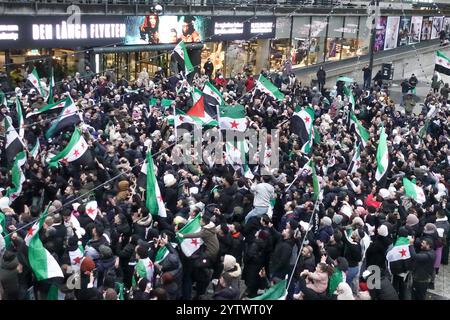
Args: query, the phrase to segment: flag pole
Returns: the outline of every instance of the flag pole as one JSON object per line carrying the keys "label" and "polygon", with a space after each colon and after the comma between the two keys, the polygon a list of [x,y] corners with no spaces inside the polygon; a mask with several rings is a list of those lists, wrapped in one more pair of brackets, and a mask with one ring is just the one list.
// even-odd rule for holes
{"label": "flag pole", "polygon": [[[292,281],[296,268],[304,246],[307,235],[310,231],[311,230],[306,230],[305,236],[304,236],[300,247],[299,250],[293,269],[290,275],[289,280],[287,284],[286,290],[289,290],[290,285]],[[319,200],[320,198],[320,194],[319,194],[317,199],[315,202],[314,206],[313,211],[310,218],[309,223],[310,229],[313,219],[313,218],[320,202]]]}

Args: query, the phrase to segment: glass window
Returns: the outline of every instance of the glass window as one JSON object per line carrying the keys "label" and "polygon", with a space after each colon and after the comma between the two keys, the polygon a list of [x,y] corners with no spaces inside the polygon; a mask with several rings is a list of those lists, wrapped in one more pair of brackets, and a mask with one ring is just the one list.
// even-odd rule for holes
{"label": "glass window", "polygon": [[283,68],[284,63],[288,57],[289,43],[289,39],[282,39],[280,40],[273,40],[271,41],[270,50],[270,69],[271,71],[278,70],[282,70]]}
{"label": "glass window", "polygon": [[294,17],[293,33],[292,37],[293,39],[291,55],[292,63],[296,67],[308,65],[308,60],[309,42],[310,44],[309,37],[310,31],[311,21],[310,17]]}
{"label": "glass window", "polygon": [[371,34],[370,30],[367,25],[369,21],[368,22],[368,18],[364,17],[360,17],[359,25],[358,44],[357,55],[365,55],[369,53],[369,49],[370,43]]}
{"label": "glass window", "polygon": [[358,37],[358,17],[345,17],[344,33],[343,40],[342,39],[341,59],[345,59],[357,56],[357,52],[360,44],[360,41]]}
{"label": "glass window", "polygon": [[326,34],[327,21],[327,17],[323,16],[313,17],[311,25],[311,39],[309,53],[309,63],[310,65],[324,62],[324,50]]}
{"label": "glass window", "polygon": [[224,60],[225,58],[225,52],[223,48],[225,47],[225,43],[223,42],[216,42],[212,43],[206,43],[202,49],[201,54],[201,62],[202,72],[204,72],[203,67],[209,57],[214,66],[213,75],[214,77],[215,72],[219,70],[223,70],[225,62]]}
{"label": "glass window", "polygon": [[327,41],[326,50],[326,61],[335,61],[340,59],[341,51],[341,44],[343,28],[343,23],[344,19],[343,17],[331,16],[329,24]]}

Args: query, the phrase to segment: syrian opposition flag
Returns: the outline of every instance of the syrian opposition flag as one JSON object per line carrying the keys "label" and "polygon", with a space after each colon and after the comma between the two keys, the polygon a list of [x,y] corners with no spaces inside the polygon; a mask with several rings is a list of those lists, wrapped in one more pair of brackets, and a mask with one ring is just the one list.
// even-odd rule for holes
{"label": "syrian opposition flag", "polygon": [[0,240],[2,236],[3,237],[5,245],[5,248],[9,248],[11,242],[10,235],[7,231],[6,226],[6,214],[0,211]]}
{"label": "syrian opposition flag", "polygon": [[302,175],[307,175],[311,174],[312,178],[313,186],[313,196],[312,198],[315,202],[319,197],[321,192],[320,188],[320,184],[317,176],[314,163],[312,159],[310,159],[304,166],[302,170]]}
{"label": "syrian opposition flag", "polygon": [[248,122],[246,118],[245,108],[241,105],[227,106],[219,106],[219,123],[220,129],[225,130],[233,130],[242,132],[246,131]]}
{"label": "syrian opposition flag", "polygon": [[279,90],[275,85],[262,75],[260,75],[256,82],[256,84],[255,88],[266,94],[267,94],[273,98],[278,101],[281,101],[285,99],[285,95],[279,91]]}
{"label": "syrian opposition flag", "polygon": [[146,278],[149,282],[153,282],[154,266],[154,265],[150,258],[146,257],[148,258],[143,259],[139,259],[139,260],[135,267],[135,271],[140,278]]}
{"label": "syrian opposition flag", "polygon": [[81,263],[83,259],[84,255],[84,250],[81,244],[81,241],[79,241],[78,246],[75,250],[69,251],[69,256],[72,269],[72,270],[77,271],[81,270],[80,269]]}
{"label": "syrian opposition flag", "polygon": [[346,86],[343,87],[343,92],[348,99],[349,103],[351,103],[351,107],[350,110],[354,110],[356,105],[356,104],[352,91]]}
{"label": "syrian opposition flag", "polygon": [[20,100],[18,96],[16,96],[16,111],[18,123],[19,132],[18,132],[20,139],[23,139],[24,135],[25,127],[23,115],[22,110],[22,106]]}
{"label": "syrian opposition flag", "polygon": [[13,166],[11,172],[12,179],[12,183],[13,187],[9,187],[6,192],[6,195],[9,199],[9,204],[19,197],[22,191],[22,185],[26,179],[22,167],[26,162],[26,155],[23,150],[16,155]]}
{"label": "syrian opposition flag", "polygon": [[443,54],[442,52],[438,51],[436,51],[435,67],[435,71],[442,73],[446,75],[450,75],[450,59]]}
{"label": "syrian opposition flag", "polygon": [[94,221],[95,221],[97,214],[98,210],[98,206],[97,201],[93,200],[95,201],[91,201],[87,203],[86,202],[85,209],[85,213]]}
{"label": "syrian opposition flag", "polygon": [[185,129],[189,131],[192,131],[194,126],[201,127],[202,127],[202,123],[200,119],[197,119],[188,115],[184,112],[176,108],[175,113],[175,114],[173,118],[174,124],[175,129],[182,128],[180,129]]}
{"label": "syrian opposition flag", "polygon": [[407,270],[407,264],[411,259],[409,247],[409,239],[406,237],[399,237],[396,241],[395,245],[388,252],[386,255],[386,259],[388,263],[388,267],[390,272],[397,270]]}
{"label": "syrian opposition flag", "polygon": [[[303,150],[305,145],[309,144],[309,150],[312,143],[313,139],[312,139],[314,116],[315,118],[314,111],[311,107],[308,107],[303,109],[297,108],[293,115],[291,119],[290,126],[290,131],[298,136]],[[309,151],[307,147],[305,151]]]}
{"label": "syrian opposition flag", "polygon": [[380,134],[380,137],[377,150],[376,159],[377,163],[377,167],[375,177],[376,181],[379,181],[386,173],[388,168],[389,162],[389,157],[387,145],[387,135],[386,135],[384,126],[382,126]]}
{"label": "syrian opposition flag", "polygon": [[183,71],[183,76],[185,77],[189,84],[192,84],[193,77],[194,75],[194,71],[195,71],[188,54],[187,51],[185,43],[182,41],[177,44],[177,45],[174,49],[173,54],[176,60]]}
{"label": "syrian opposition flag", "polygon": [[[180,243],[181,248],[184,254],[189,258],[193,253],[197,251],[203,243],[203,240],[200,238],[184,238],[176,237]],[[196,233],[201,230],[200,220],[201,216],[199,213],[195,218],[186,224],[179,232],[184,235],[187,234]]]}
{"label": "syrian opposition flag", "polygon": [[[160,102],[161,106],[165,108],[166,109],[172,106],[172,104],[176,101],[169,99],[163,98],[159,100],[161,101]],[[157,101],[157,99],[155,98],[151,98],[149,101],[149,106],[152,107],[156,105]]]}
{"label": "syrian opposition flag", "polygon": [[86,165],[93,161],[91,153],[88,150],[88,145],[79,129],[75,127],[75,130],[69,142],[65,148],[58,154],[54,156],[48,160],[50,166],[57,166],[58,162],[68,163],[72,162],[75,164]]}
{"label": "syrian opposition flag", "polygon": [[63,277],[62,271],[58,263],[55,259],[47,250],[43,245],[38,233],[42,226],[47,215],[48,206],[47,208],[36,223],[28,230],[25,242],[28,247],[28,255],[29,263],[38,282],[39,281],[57,277]]}
{"label": "syrian opposition flag", "polygon": [[82,117],[79,113],[78,107],[70,98],[71,102],[69,105],[65,106],[56,120],[52,124],[48,130],[45,135],[46,139],[50,139],[52,137],[57,133],[65,129],[76,125],[83,121]]}
{"label": "syrian opposition flag", "polygon": [[54,78],[54,74],[53,67],[51,73],[51,78],[49,84],[49,91],[47,99],[47,103],[52,104],[54,103],[54,96],[53,98],[54,93],[53,92],[55,84]]}
{"label": "syrian opposition flag", "polygon": [[221,94],[214,85],[207,81],[203,89],[203,93],[205,102],[205,105],[212,106],[217,110],[217,106],[221,106],[225,104],[225,102]]}
{"label": "syrian opposition flag", "polygon": [[6,140],[6,144],[5,148],[6,158],[8,165],[12,164],[17,154],[24,149],[24,145],[21,138],[12,124],[9,117],[5,117]]}
{"label": "syrian opposition flag", "polygon": [[146,179],[146,206],[149,211],[152,215],[157,215],[161,217],[167,217],[166,210],[159,187],[156,177],[154,169],[154,164],[151,152],[148,152],[146,158],[146,165],[145,169]]}
{"label": "syrian opposition flag", "polygon": [[47,105],[38,110],[27,113],[26,118],[28,118],[34,115],[41,114],[50,110],[53,110],[66,107],[73,103],[73,101],[71,97],[69,95],[68,97],[53,103]]}
{"label": "syrian opposition flag", "polygon": [[426,198],[423,189],[408,179],[407,178],[403,178],[403,184],[405,192],[406,195],[412,198],[418,203],[423,204],[426,200]]}
{"label": "syrian opposition flag", "polygon": [[42,97],[45,97],[46,95],[44,90],[42,87],[41,81],[37,72],[36,68],[34,67],[32,72],[30,74],[29,73],[27,78],[38,91]]}
{"label": "syrian opposition flag", "polygon": [[350,112],[350,126],[351,128],[353,124],[354,126],[355,132],[356,132],[363,146],[364,147],[365,147],[370,137],[369,132],[368,132],[357,118],[355,114],[351,111]]}
{"label": "syrian opposition flag", "polygon": [[287,281],[288,280],[284,279],[271,287],[267,290],[261,295],[253,298],[249,300],[286,300],[287,292],[287,288],[286,290],[287,285]]}
{"label": "syrian opposition flag", "polygon": [[36,142],[32,149],[30,151],[31,156],[35,159],[36,159],[38,155],[40,150],[40,146],[39,139],[36,139]]}
{"label": "syrian opposition flag", "polygon": [[204,126],[217,126],[218,124],[217,120],[215,119],[217,112],[213,112],[214,109],[211,107],[207,108],[205,104],[205,100],[201,90],[194,88],[191,94],[193,101],[193,106],[188,110],[186,114],[196,121],[200,123]]}
{"label": "syrian opposition flag", "polygon": [[358,144],[355,149],[355,152],[351,161],[350,165],[348,169],[348,172],[351,174],[355,173],[361,166],[360,146],[359,144]]}

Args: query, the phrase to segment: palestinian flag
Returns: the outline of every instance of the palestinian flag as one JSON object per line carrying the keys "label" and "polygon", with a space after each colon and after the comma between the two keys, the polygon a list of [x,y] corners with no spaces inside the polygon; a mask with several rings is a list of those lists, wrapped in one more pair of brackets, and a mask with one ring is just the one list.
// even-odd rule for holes
{"label": "palestinian flag", "polygon": [[11,172],[12,179],[12,183],[13,187],[9,187],[6,192],[6,195],[9,199],[10,204],[16,199],[20,196],[22,189],[22,185],[26,179],[22,167],[26,162],[26,155],[23,150],[16,155],[13,166]]}
{"label": "palestinian flag", "polygon": [[93,200],[95,201],[91,201],[87,203],[86,202],[85,209],[85,213],[94,221],[95,221],[98,211],[98,206],[97,201]]}
{"label": "palestinian flag", "polygon": [[287,281],[288,280],[284,279],[271,287],[267,290],[261,295],[253,298],[249,300],[286,300],[287,292],[287,288],[286,290],[287,285]]}
{"label": "palestinian flag", "polygon": [[16,111],[18,124],[19,132],[18,132],[20,139],[23,139],[24,135],[25,127],[23,115],[22,110],[22,106],[20,100],[18,96],[16,96]]}
{"label": "palestinian flag", "polygon": [[42,243],[39,237],[39,231],[41,228],[47,215],[48,206],[47,208],[36,223],[30,228],[25,239],[25,241],[28,247],[28,255],[29,263],[38,282],[39,281],[57,277],[63,277],[62,271],[58,263],[52,255],[45,248]]}
{"label": "palestinian flag", "polygon": [[185,43],[182,41],[177,44],[177,45],[174,49],[173,54],[178,64],[183,71],[183,75],[191,86],[192,82],[194,76],[194,72],[195,70],[188,55]]}
{"label": "palestinian flag", "polygon": [[156,177],[154,169],[154,164],[151,152],[148,152],[146,158],[146,206],[149,211],[152,215],[157,215],[163,217],[167,216],[165,207],[159,187]]}
{"label": "palestinian flag", "polygon": [[37,72],[36,68],[34,67],[32,72],[29,75],[28,73],[27,81],[28,79],[31,83],[38,91],[41,96],[44,97],[46,96],[44,89],[42,87],[41,81]]}
{"label": "palestinian flag", "polygon": [[205,104],[205,100],[201,90],[195,88],[191,94],[193,99],[193,106],[185,113],[197,122],[200,123],[204,126],[216,126],[219,124],[215,118],[218,113],[213,111],[214,109],[210,107],[207,108]]}
{"label": "palestinian flag", "polygon": [[354,110],[356,105],[356,103],[352,91],[346,86],[343,87],[343,92],[345,96],[347,96],[349,103],[351,103],[351,105],[350,110]]}
{"label": "palestinian flag", "polygon": [[66,107],[73,103],[73,101],[71,97],[69,96],[65,98],[56,102],[47,105],[38,110],[27,113],[26,118],[28,118],[34,115],[41,114],[47,111]]}
{"label": "palestinian flag", "polygon": [[386,255],[386,259],[388,264],[389,271],[393,274],[397,274],[405,272],[410,269],[409,263],[411,262],[411,256],[409,248],[409,239],[406,237],[399,237],[396,241],[392,249],[388,251]]}
{"label": "palestinian flag", "polygon": [[359,144],[358,144],[355,149],[355,152],[351,161],[350,165],[348,169],[348,172],[351,174],[355,173],[361,166],[360,146]]}
{"label": "palestinian flag", "polygon": [[54,96],[53,98],[54,93],[53,92],[55,84],[54,77],[54,72],[52,67],[51,73],[51,77],[49,85],[49,91],[47,99],[47,103],[52,104],[54,103]]}
{"label": "palestinian flag", "polygon": [[354,127],[354,128],[364,148],[366,146],[367,142],[370,138],[370,134],[369,133],[364,127],[358,119],[357,119],[355,114],[351,111],[350,112],[350,127],[351,127],[353,123]]}
{"label": "palestinian flag", "polygon": [[256,82],[256,84],[255,88],[266,94],[267,94],[273,98],[278,101],[281,101],[285,99],[285,95],[279,91],[279,90],[275,85],[262,75],[260,75]]}
{"label": "palestinian flag", "polygon": [[39,137],[38,139],[37,137],[35,145],[33,147],[30,151],[31,156],[35,159],[36,159],[39,153],[40,149]]}
{"label": "palestinian flag", "polygon": [[407,178],[403,178],[403,184],[405,192],[405,194],[413,199],[418,203],[423,204],[426,200],[426,198],[423,189],[408,179]]}
{"label": "palestinian flag", "polygon": [[83,121],[81,114],[79,114],[77,105],[71,101],[70,105],[65,106],[56,120],[52,124],[48,130],[45,135],[46,139],[50,139],[52,137],[57,133],[65,129],[76,125]]}
{"label": "palestinian flag", "polygon": [[[200,238],[184,238],[176,237],[180,243],[181,248],[184,254],[189,258],[193,253],[197,251],[203,243],[203,240]],[[195,218],[186,224],[179,232],[184,235],[186,234],[190,234],[198,232],[201,230],[200,220],[201,216],[199,213]]]}
{"label": "palestinian flag", "polygon": [[435,71],[442,73],[446,75],[450,75],[450,59],[443,54],[442,52],[438,51],[436,51],[435,67]]}
{"label": "palestinian flag", "polygon": [[24,145],[21,139],[16,130],[10,121],[10,117],[5,117],[6,142],[5,150],[6,156],[6,158],[8,165],[13,163],[13,161],[18,153],[24,149]]}
{"label": "palestinian flag", "polygon": [[69,251],[69,256],[72,269],[72,270],[77,271],[79,271],[80,270],[81,262],[84,256],[84,250],[81,244],[81,241],[79,241],[78,246],[75,250]]}
{"label": "palestinian flag", "polygon": [[[160,99],[160,105],[166,109],[172,106],[172,104],[176,101],[169,99],[164,98]],[[149,101],[149,107],[153,107],[156,106],[157,102],[157,98],[151,98]]]}
{"label": "palestinian flag", "polygon": [[233,130],[242,132],[246,131],[248,123],[244,106],[240,105],[228,106],[222,105],[224,106],[219,106],[219,123],[220,129],[225,130]]}
{"label": "palestinian flag", "polygon": [[205,102],[205,105],[212,106],[217,110],[217,106],[221,106],[225,104],[225,102],[221,94],[214,85],[207,81],[203,89],[203,94]]}
{"label": "palestinian flag", "polygon": [[135,267],[135,271],[139,278],[146,278],[149,282],[153,283],[154,265],[150,258],[146,257],[148,258],[143,259],[139,259]]}
{"label": "palestinian flag", "polygon": [[92,156],[88,149],[88,145],[79,129],[75,127],[75,130],[69,142],[65,148],[58,154],[54,156],[48,160],[50,166],[57,166],[58,162],[68,163],[70,162],[75,164],[86,165],[93,161]]}
{"label": "palestinian flag", "polygon": [[297,108],[293,115],[291,119],[290,126],[290,131],[298,136],[300,141],[300,145],[302,146],[302,150],[309,152],[312,145],[313,137],[312,138],[313,130],[313,124],[315,116],[314,111],[311,107],[308,107],[303,109]]}

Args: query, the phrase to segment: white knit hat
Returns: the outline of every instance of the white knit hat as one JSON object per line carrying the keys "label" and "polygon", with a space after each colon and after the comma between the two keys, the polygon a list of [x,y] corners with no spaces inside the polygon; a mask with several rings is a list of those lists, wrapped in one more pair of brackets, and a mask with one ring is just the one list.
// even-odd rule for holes
{"label": "white knit hat", "polygon": [[378,235],[379,235],[383,237],[387,237],[389,232],[388,233],[388,229],[386,225],[382,225],[377,229]]}
{"label": "white knit hat", "polygon": [[176,182],[176,181],[175,177],[171,174],[166,174],[164,177],[164,183],[165,187],[169,187],[173,186]]}

